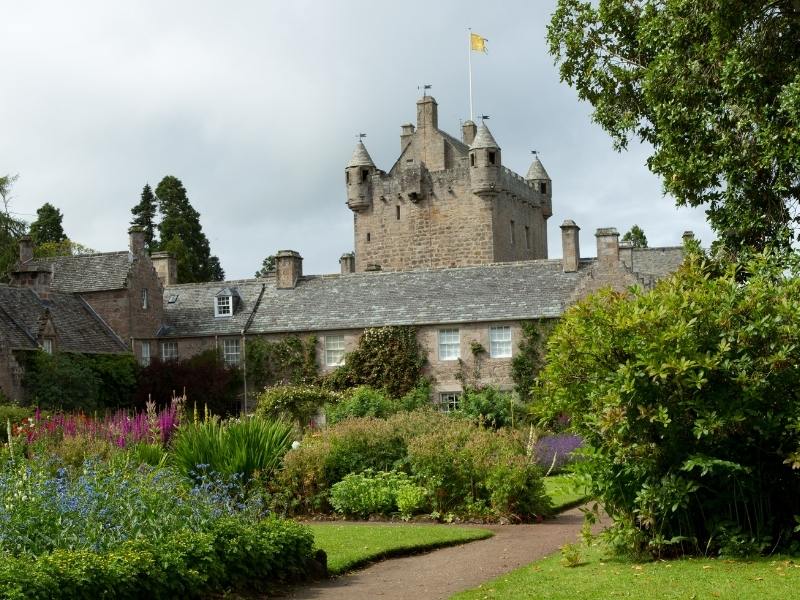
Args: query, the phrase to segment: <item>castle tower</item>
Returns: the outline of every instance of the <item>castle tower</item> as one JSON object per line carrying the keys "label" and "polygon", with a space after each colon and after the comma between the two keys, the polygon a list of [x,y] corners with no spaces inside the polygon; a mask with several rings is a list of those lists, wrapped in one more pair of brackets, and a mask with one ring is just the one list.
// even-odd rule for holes
{"label": "castle tower", "polygon": [[539,178],[532,182],[503,166],[501,148],[486,125],[467,121],[461,125],[461,140],[439,129],[437,101],[426,94],[416,102],[416,125],[409,123],[401,126],[400,155],[388,172],[377,168],[362,143],[358,144],[346,169],[347,204],[354,214],[354,262],[351,268],[358,272],[375,269],[390,271],[461,266],[543,258],[547,257],[546,219],[551,215],[549,178],[542,168],[547,185],[541,189]]}
{"label": "castle tower", "polygon": [[375,172],[376,168],[363,142],[359,141],[345,170],[347,191],[347,203],[349,208],[356,212],[368,208],[372,201],[372,176]]}
{"label": "castle tower", "polygon": [[552,216],[552,182],[549,176],[537,155],[535,155],[526,175],[526,180],[532,183],[536,191],[542,195],[542,209],[544,214],[548,217]]}
{"label": "castle tower", "polygon": [[501,157],[501,150],[485,123],[483,123],[477,128],[477,133],[469,149],[470,178],[473,192],[480,196],[495,196],[499,190],[498,186],[500,177]]}

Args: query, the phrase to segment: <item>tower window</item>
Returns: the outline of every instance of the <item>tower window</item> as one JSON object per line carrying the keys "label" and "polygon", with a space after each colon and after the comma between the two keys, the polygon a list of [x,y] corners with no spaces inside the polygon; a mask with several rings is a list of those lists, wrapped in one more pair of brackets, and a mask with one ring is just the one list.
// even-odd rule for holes
{"label": "tower window", "polygon": [[371,233],[369,232],[367,232],[366,237],[366,241],[369,242],[371,241]]}
{"label": "tower window", "polygon": [[496,164],[496,154],[494,151],[490,151],[489,150],[488,155],[489,164],[493,165]]}
{"label": "tower window", "polygon": [[539,187],[539,189],[540,193],[545,194],[547,193],[547,183],[545,182],[540,182]]}
{"label": "tower window", "polygon": [[361,181],[362,183],[366,182],[368,178],[368,174],[369,174],[367,170],[361,170]]}
{"label": "tower window", "polygon": [[401,216],[401,209],[399,205],[397,205],[396,208],[396,219],[399,220],[400,220]]}
{"label": "tower window", "polygon": [[350,185],[350,172],[348,171],[346,171],[346,184]]}
{"label": "tower window", "polygon": [[470,164],[473,168],[475,165],[475,156],[476,155],[472,154],[470,156]]}
{"label": "tower window", "polygon": [[529,250],[531,246],[530,241],[530,227],[526,225],[524,229],[525,229],[525,241],[526,249]]}
{"label": "tower window", "polygon": [[147,310],[149,306],[148,291],[145,287],[141,291],[142,308],[143,310]]}
{"label": "tower window", "polygon": [[515,224],[514,220],[510,220],[510,242],[513,246],[515,243]]}

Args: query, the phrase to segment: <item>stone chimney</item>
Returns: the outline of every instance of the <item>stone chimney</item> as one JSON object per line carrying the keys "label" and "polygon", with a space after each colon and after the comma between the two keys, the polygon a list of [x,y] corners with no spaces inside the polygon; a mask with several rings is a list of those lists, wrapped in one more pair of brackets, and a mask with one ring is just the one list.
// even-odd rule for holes
{"label": "stone chimney", "polygon": [[131,227],[128,232],[129,234],[129,250],[132,255],[137,257],[144,254],[145,246],[145,231],[140,227]]}
{"label": "stone chimney", "polygon": [[302,257],[298,252],[291,250],[280,250],[276,255],[276,287],[279,289],[293,289],[302,275]]}
{"label": "stone chimney", "polygon": [[173,285],[177,284],[177,260],[170,252],[154,252],[151,256],[151,262],[152,262],[162,286]]}
{"label": "stone chimney", "polygon": [[422,129],[426,128],[430,129],[434,129],[438,128],[438,112],[437,103],[432,96],[425,96],[417,101],[417,129]]}
{"label": "stone chimney", "polygon": [[465,145],[471,146],[475,138],[477,131],[477,126],[472,120],[468,120],[462,124],[462,140]]}
{"label": "stone chimney", "polygon": [[612,264],[618,262],[620,258],[619,253],[619,234],[616,228],[598,228],[595,235],[597,243],[597,255],[598,261],[602,264]]}
{"label": "stone chimney", "polygon": [[410,142],[414,132],[415,128],[413,124],[409,123],[401,125],[401,147],[400,149],[401,153],[404,151]]}
{"label": "stone chimney", "polygon": [[33,244],[32,239],[28,236],[23,236],[19,241],[19,260],[21,264],[27,262],[33,258]]}
{"label": "stone chimney", "polygon": [[619,248],[620,260],[629,268],[633,269],[633,242],[629,241],[621,241],[619,244]]}
{"label": "stone chimney", "polygon": [[341,274],[347,274],[355,272],[355,256],[352,252],[350,253],[346,253],[341,256],[339,261],[340,263]]}
{"label": "stone chimney", "polygon": [[580,261],[579,238],[579,233],[580,229],[573,220],[565,220],[560,227],[562,231],[562,258],[564,272],[576,272]]}

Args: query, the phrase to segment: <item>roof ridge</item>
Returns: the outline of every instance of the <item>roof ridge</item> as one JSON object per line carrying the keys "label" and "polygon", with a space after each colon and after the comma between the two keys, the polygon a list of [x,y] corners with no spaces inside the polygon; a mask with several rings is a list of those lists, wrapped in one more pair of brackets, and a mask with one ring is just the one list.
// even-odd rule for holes
{"label": "roof ridge", "polygon": [[45,257],[35,257],[26,262],[25,264],[34,261],[45,261],[57,259],[73,259],[88,258],[97,256],[120,255],[129,255],[131,251],[125,250],[118,251],[98,252],[73,255],[60,255]]}

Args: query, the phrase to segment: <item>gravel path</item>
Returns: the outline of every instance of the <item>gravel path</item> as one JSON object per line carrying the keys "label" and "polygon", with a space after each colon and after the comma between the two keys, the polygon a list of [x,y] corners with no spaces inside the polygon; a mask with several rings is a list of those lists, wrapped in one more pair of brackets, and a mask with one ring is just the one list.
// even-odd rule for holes
{"label": "gravel path", "polygon": [[285,591],[283,597],[298,600],[354,600],[378,598],[382,600],[430,600],[446,598],[457,592],[476,587],[482,583],[554,552],[563,544],[576,541],[583,521],[582,513],[576,508],[563,513],[554,519],[532,525],[488,525],[479,527],[492,530],[496,535],[487,539],[407,557],[386,560],[332,580],[325,580]]}

